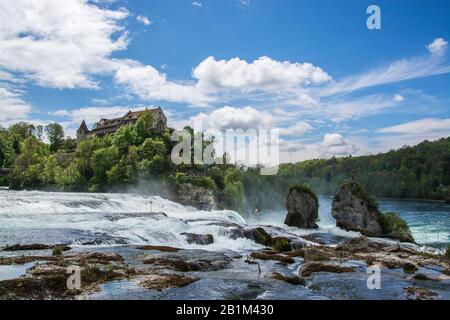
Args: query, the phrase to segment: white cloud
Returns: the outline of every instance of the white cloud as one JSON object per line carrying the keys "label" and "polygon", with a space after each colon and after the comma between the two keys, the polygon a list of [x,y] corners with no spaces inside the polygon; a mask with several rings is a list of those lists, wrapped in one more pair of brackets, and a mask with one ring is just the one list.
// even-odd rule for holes
{"label": "white cloud", "polygon": [[396,94],[394,97],[394,101],[399,102],[403,102],[405,99],[405,97],[399,94]]}
{"label": "white cloud", "polygon": [[258,91],[266,91],[291,90],[303,86],[307,86],[313,84],[321,84],[328,81],[332,78],[320,68],[308,63],[293,63],[286,61],[282,62],[274,60],[268,57],[261,57],[251,63],[241,59],[235,58],[228,60],[217,60],[213,57],[208,57],[197,66],[193,72],[193,77],[199,80],[198,85],[205,90],[214,92],[225,90]]}
{"label": "white cloud", "polygon": [[180,84],[166,80],[166,74],[161,73],[153,67],[149,65],[145,66],[135,61],[127,60],[129,61],[118,61],[119,65],[115,78],[116,82],[127,86],[137,95],[146,100],[161,100],[173,102],[183,102],[198,106],[206,106],[214,100],[200,91],[197,86],[193,85]]}
{"label": "white cloud", "polygon": [[151,22],[147,17],[142,15],[138,15],[136,18],[138,22],[139,22],[147,26],[151,24],[152,24],[152,20]]}
{"label": "white cloud", "polygon": [[350,142],[344,138],[341,134],[333,133],[331,134],[326,134],[320,147],[322,156],[326,157],[339,156],[347,156],[353,154],[357,151],[356,147]]}
{"label": "white cloud", "polygon": [[127,10],[110,10],[104,9],[85,0],[16,0],[16,1],[0,1],[0,67],[13,72],[24,74],[26,78],[34,80],[40,85],[58,88],[96,88],[97,84],[91,75],[99,74],[112,71],[113,67],[109,58],[112,52],[125,49],[127,45],[126,34],[118,23],[128,15]]}
{"label": "white cloud", "polygon": [[5,86],[4,87],[0,81],[0,121],[4,124],[12,119],[16,119],[21,120],[25,118],[31,110],[31,106],[23,100],[22,93],[15,91]]}
{"label": "white cloud", "polygon": [[299,122],[291,126],[284,128],[280,128],[280,132],[279,130],[281,136],[300,136],[314,129],[312,125],[306,122]]}
{"label": "white cloud", "polygon": [[426,46],[426,47],[430,52],[433,55],[439,55],[437,56],[443,55],[448,46],[448,42],[442,38],[436,38],[432,43]]}
{"label": "white cloud", "polygon": [[378,130],[378,132],[383,133],[405,134],[416,135],[420,135],[432,133],[439,133],[439,135],[450,134],[450,119],[424,118],[426,119],[422,119],[398,125],[384,128]]}
{"label": "white cloud", "polygon": [[202,3],[197,1],[195,1],[191,3],[193,4],[191,5],[198,7],[202,7]]}
{"label": "white cloud", "polygon": [[249,106],[242,108],[237,108],[229,106],[226,106],[215,110],[208,114],[204,113],[201,113],[191,119],[194,121],[202,121],[204,130],[213,131],[222,131],[228,129],[244,129],[242,130],[265,128],[270,129],[273,125],[275,121],[274,117],[269,113],[265,111],[261,111]]}
{"label": "white cloud", "polygon": [[441,74],[450,73],[450,65],[444,63],[440,57],[431,55],[424,57],[418,57],[407,59],[403,59],[395,61],[387,66],[371,70],[365,73],[360,74],[348,77],[332,84],[324,88],[317,89],[316,92],[320,96],[328,96],[340,93],[348,93],[365,88],[408,80]]}
{"label": "white cloud", "polygon": [[[69,110],[65,109],[58,110],[50,113],[50,115],[55,116],[61,117],[66,122],[72,126],[78,127],[84,119],[90,128],[91,127],[102,118],[110,119],[120,117],[129,111],[141,110],[145,108],[145,107],[114,106],[108,107],[87,107],[76,109]],[[148,108],[152,108],[150,105]]]}

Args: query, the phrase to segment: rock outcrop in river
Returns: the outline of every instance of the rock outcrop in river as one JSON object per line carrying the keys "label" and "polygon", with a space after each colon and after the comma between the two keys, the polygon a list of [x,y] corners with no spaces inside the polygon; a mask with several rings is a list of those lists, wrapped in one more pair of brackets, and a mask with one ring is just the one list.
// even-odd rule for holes
{"label": "rock outcrop in river", "polygon": [[410,242],[415,242],[405,221],[399,218],[394,214],[391,213],[384,215],[379,211],[378,206],[374,198],[363,190],[357,183],[352,181],[342,185],[340,191],[334,198],[332,206],[332,215],[336,220],[337,226],[346,230],[357,231],[365,236],[372,237],[384,237],[395,238],[401,241]]}
{"label": "rock outcrop in river", "polygon": [[177,188],[174,200],[184,205],[191,206],[196,208],[200,210],[216,210],[218,207],[217,201],[213,191],[203,187],[196,186],[190,183],[184,183],[176,187]]}
{"label": "rock outcrop in river", "polygon": [[318,219],[318,200],[316,195],[312,191],[305,187],[301,186],[296,186],[291,188],[287,197],[286,203],[286,207],[288,212],[285,220],[285,224],[289,226],[297,227],[302,228],[317,228],[316,222]]}

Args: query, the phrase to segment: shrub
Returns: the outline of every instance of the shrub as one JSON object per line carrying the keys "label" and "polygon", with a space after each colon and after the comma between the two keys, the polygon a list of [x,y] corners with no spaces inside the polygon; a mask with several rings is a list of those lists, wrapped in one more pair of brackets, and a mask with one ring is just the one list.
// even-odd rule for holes
{"label": "shrub", "polygon": [[380,223],[382,227],[384,234],[389,235],[395,235],[399,236],[403,238],[408,238],[412,239],[411,231],[406,221],[400,217],[397,213],[392,212],[388,212],[380,215]]}
{"label": "shrub", "polygon": [[288,197],[291,192],[296,191],[300,193],[304,193],[308,194],[313,198],[315,202],[317,207],[319,207],[319,202],[317,196],[311,189],[304,185],[294,185],[289,188],[289,190]]}
{"label": "shrub", "polygon": [[358,183],[353,182],[352,185],[351,190],[352,194],[360,198],[365,202],[367,206],[370,211],[379,211],[378,204],[375,198],[366,192],[364,190]]}
{"label": "shrub", "polygon": [[52,251],[52,255],[55,256],[61,256],[63,252],[63,247],[61,246],[55,246]]}

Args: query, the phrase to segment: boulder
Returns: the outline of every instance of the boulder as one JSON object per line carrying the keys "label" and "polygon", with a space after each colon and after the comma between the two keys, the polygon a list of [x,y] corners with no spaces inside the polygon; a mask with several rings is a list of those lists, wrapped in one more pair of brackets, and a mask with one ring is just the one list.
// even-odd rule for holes
{"label": "boulder", "polygon": [[286,208],[288,212],[285,220],[285,224],[289,226],[301,228],[317,228],[318,212],[318,201],[316,195],[311,191],[305,187],[300,186],[296,186],[291,188],[287,197],[286,204]]}
{"label": "boulder", "polygon": [[218,209],[218,206],[214,191],[203,187],[196,186],[190,183],[183,183],[178,186],[176,192],[175,196],[173,200],[182,204],[185,205],[194,207],[200,210],[209,210],[209,211]]}
{"label": "boulder", "polygon": [[332,206],[332,215],[336,220],[337,226],[346,230],[357,231],[363,235],[369,237],[384,237],[397,239],[403,242],[409,242],[414,243],[414,239],[406,222],[395,213],[390,212],[383,214],[378,210],[378,206],[376,200],[370,195],[365,192],[357,183],[353,181],[343,184],[338,194],[335,195]]}
{"label": "boulder", "polygon": [[180,234],[186,236],[186,240],[189,244],[208,245],[214,243],[214,239],[213,235],[209,234],[203,235],[201,234],[187,233]]}
{"label": "boulder", "polygon": [[380,222],[381,214],[378,210],[376,202],[371,196],[366,194],[356,182],[350,182],[343,185],[342,186],[339,192],[334,198],[332,206],[332,215],[336,220],[338,227],[348,230],[361,232],[365,236],[373,237],[382,236],[383,234],[383,229]]}

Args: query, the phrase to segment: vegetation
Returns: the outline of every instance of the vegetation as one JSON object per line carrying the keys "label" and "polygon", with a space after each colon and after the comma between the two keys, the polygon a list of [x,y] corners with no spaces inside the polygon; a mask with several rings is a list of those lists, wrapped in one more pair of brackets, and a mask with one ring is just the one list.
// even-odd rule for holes
{"label": "vegetation", "polygon": [[380,223],[383,229],[384,234],[391,235],[395,235],[399,236],[403,238],[412,238],[411,232],[409,227],[406,221],[401,218],[397,213],[392,212],[388,212],[380,215]]}
{"label": "vegetation", "polygon": [[289,193],[290,193],[295,190],[296,191],[300,193],[304,193],[308,194],[313,198],[315,202],[317,207],[319,207],[319,203],[318,199],[316,195],[311,189],[306,186],[302,185],[294,185],[296,186],[291,186],[289,189]]}
{"label": "vegetation", "polygon": [[[122,127],[114,135],[87,139],[77,144],[74,140],[64,137],[64,132],[59,124],[51,124],[45,127],[22,122],[0,130],[0,167],[12,169],[10,182],[0,177],[0,184],[7,184],[16,189],[37,189],[98,192],[121,190],[125,188],[138,188],[148,192],[157,192],[164,196],[181,184],[187,183],[214,190],[221,207],[243,212],[252,211],[256,208],[271,210],[282,208],[291,185],[315,194],[335,194],[341,184],[353,177],[368,193],[381,197],[444,199],[450,200],[450,137],[433,142],[426,141],[414,147],[405,147],[399,150],[371,156],[324,159],[281,165],[278,175],[261,177],[259,167],[245,168],[230,164],[221,165],[191,164],[174,165],[170,159],[171,153],[177,142],[171,141],[172,131],[159,132],[146,129],[152,124],[152,116],[144,113],[135,124]],[[200,141],[204,150],[214,141],[187,127],[189,133],[200,138],[192,141]],[[362,194],[371,208],[377,209],[376,201],[360,189],[354,191]],[[191,157],[194,161],[194,151]]]}

